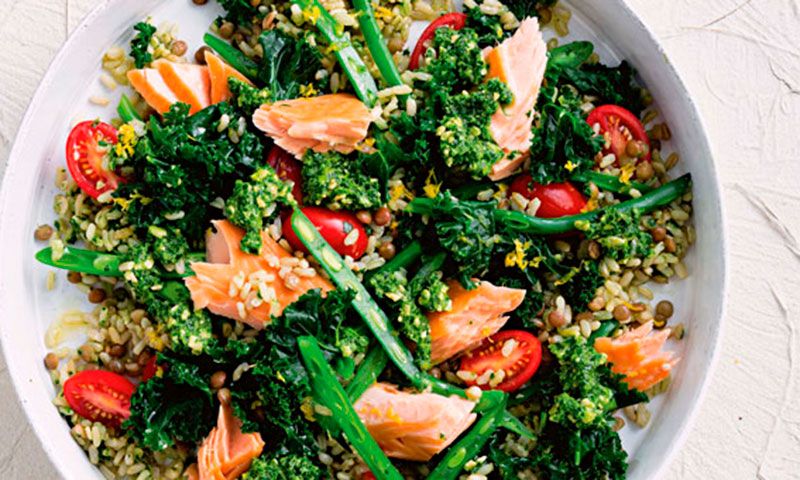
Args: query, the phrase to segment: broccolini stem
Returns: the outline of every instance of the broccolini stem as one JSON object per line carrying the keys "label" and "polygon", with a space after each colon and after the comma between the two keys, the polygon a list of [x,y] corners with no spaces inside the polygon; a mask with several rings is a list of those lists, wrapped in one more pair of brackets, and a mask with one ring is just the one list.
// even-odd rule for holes
{"label": "broccolini stem", "polygon": [[354,377],[346,388],[348,396],[351,402],[355,402],[370,386],[376,382],[379,376],[385,368],[388,361],[385,351],[381,347],[376,347],[369,352],[361,364]]}
{"label": "broccolini stem", "polygon": [[429,480],[455,480],[462,471],[465,464],[477,455],[493,433],[503,422],[507,397],[503,395],[496,404],[487,410],[464,437],[449,449],[446,454],[428,477]]}
{"label": "broccolini stem", "polygon": [[366,464],[377,479],[402,480],[402,476],[391,463],[358,416],[354,408],[327,361],[315,338],[308,336],[302,336],[297,339],[299,349],[313,386],[318,401],[332,412],[332,416],[346,436],[353,447]]}
{"label": "broccolini stem", "polygon": [[[120,271],[121,258],[117,255],[65,246],[64,253],[57,259],[53,259],[52,247],[46,247],[35,253],[35,258],[40,262],[51,267],[93,275],[113,277],[122,276],[124,272]],[[180,278],[195,275],[187,266],[186,272],[182,274],[174,272],[161,272],[160,276],[164,278]],[[200,253],[191,253],[187,256],[187,260],[203,260],[204,254]]]}
{"label": "broccolini stem", "polygon": [[615,193],[629,194],[633,188],[643,194],[653,191],[653,187],[639,182],[632,182],[624,183],[617,176],[591,171],[580,173],[572,176],[570,180],[583,183],[593,183],[601,189],[611,191]]}
{"label": "broccolini stem", "polygon": [[[389,87],[399,86],[404,84],[395,63],[378,26],[370,0],[354,0],[353,5],[356,10],[358,20],[368,48],[373,60],[378,68],[383,79]],[[405,100],[405,95],[401,99]]]}
{"label": "broccolini stem", "polygon": [[243,53],[224,40],[217,37],[207,32],[203,37],[205,44],[218,54],[232,67],[252,81],[256,82],[258,78],[258,64]]}
{"label": "broccolini stem", "polygon": [[125,123],[131,122],[133,120],[143,120],[139,114],[134,107],[130,99],[126,94],[122,94],[117,108],[117,111],[122,121]]}
{"label": "broccolini stem", "polygon": [[309,12],[309,17],[316,18],[315,26],[331,46],[336,57],[354,89],[356,94],[367,107],[373,107],[377,99],[377,87],[374,79],[369,72],[362,59],[351,43],[349,35],[344,33],[344,27],[330,15],[328,11],[316,0],[291,0],[305,12]]}
{"label": "broccolini stem", "polygon": [[[532,217],[520,212],[496,209],[494,215],[496,222],[521,233],[547,235],[566,233],[577,229],[598,217],[608,210],[616,210],[625,211],[633,209],[638,209],[644,213],[651,211],[659,207],[667,205],[681,196],[689,189],[691,182],[691,174],[686,174],[638,198],[631,199],[621,203],[581,214],[556,218],[548,218]],[[416,198],[410,202],[407,211],[418,214],[431,214],[433,207],[433,199],[423,198]]]}

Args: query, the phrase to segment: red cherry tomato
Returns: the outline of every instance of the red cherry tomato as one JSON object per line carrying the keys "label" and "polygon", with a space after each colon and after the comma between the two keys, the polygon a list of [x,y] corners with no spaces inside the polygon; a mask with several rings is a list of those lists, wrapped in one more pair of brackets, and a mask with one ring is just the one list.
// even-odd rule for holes
{"label": "red cherry tomato", "polygon": [[107,123],[96,121],[84,121],[75,126],[68,136],[66,147],[66,159],[69,172],[80,188],[91,197],[96,198],[105,192],[116,189],[120,179],[115,173],[106,169],[103,165],[103,160],[109,148],[117,142],[117,132],[115,128]]}
{"label": "red cherry tomato", "polygon": [[409,70],[416,70],[419,66],[420,59],[424,55],[428,48],[429,44],[438,28],[444,27],[448,27],[454,30],[459,30],[463,28],[467,19],[467,15],[459,12],[455,12],[442,15],[428,25],[421,35],[411,54],[409,61]]}
{"label": "red cherry tomato", "polygon": [[541,203],[536,213],[536,217],[549,218],[555,218],[578,214],[585,208],[587,202],[583,195],[569,182],[542,185],[535,183],[531,183],[531,175],[525,174],[517,177],[510,186],[510,193],[518,193],[530,200],[538,199]]}
{"label": "red cherry tomato", "polygon": [[143,368],[141,376],[142,381],[146,381],[153,377],[157,373],[156,355],[153,355],[146,364]]}
{"label": "red cherry tomato", "polygon": [[[471,350],[461,358],[460,370],[472,372],[479,377],[490,369],[496,373],[502,370],[505,374],[504,379],[496,387],[490,387],[489,382],[479,387],[484,390],[493,389],[508,392],[512,392],[518,389],[532,377],[540,365],[542,354],[541,342],[532,334],[521,330],[505,330],[497,333],[486,339],[477,347]],[[503,348],[509,340],[513,340],[517,343],[508,356],[503,354]],[[475,381],[466,383],[471,386],[476,385]]]}
{"label": "red cherry tomato", "polygon": [[129,380],[122,376],[112,372],[101,370],[86,370],[72,376],[64,383],[64,395],[70,407],[82,417],[94,421],[98,421],[108,426],[118,426],[130,416],[130,401],[136,387]]}
{"label": "red cherry tomato", "polygon": [[627,156],[626,147],[629,141],[637,140],[647,145],[647,151],[639,160],[644,161],[650,161],[650,142],[644,127],[639,119],[631,111],[616,105],[602,105],[594,109],[587,118],[587,122],[592,126],[599,124],[601,133],[611,147],[603,149],[603,154],[614,153],[618,159]]}
{"label": "red cherry tomato", "polygon": [[[331,246],[337,252],[341,255],[348,255],[354,259],[359,259],[365,252],[368,241],[367,233],[362,223],[351,212],[335,211],[320,207],[305,207],[300,209],[316,227],[320,234]],[[283,222],[283,235],[294,249],[308,252],[293,230],[287,212]],[[347,245],[344,241],[353,230],[358,232],[354,243]]]}
{"label": "red cherry tomato", "polygon": [[292,194],[300,205],[302,205],[302,164],[292,155],[276,145],[270,150],[267,159],[268,164],[276,171],[280,179],[293,181],[294,185],[292,190]]}
{"label": "red cherry tomato", "polygon": [[374,474],[370,471],[367,471],[361,475],[360,480],[376,480],[376,478]]}

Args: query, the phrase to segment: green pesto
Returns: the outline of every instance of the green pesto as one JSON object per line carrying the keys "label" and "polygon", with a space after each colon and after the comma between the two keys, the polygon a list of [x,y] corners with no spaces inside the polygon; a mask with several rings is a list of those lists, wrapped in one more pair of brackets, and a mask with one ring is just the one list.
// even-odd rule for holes
{"label": "green pesto", "polygon": [[364,173],[364,162],[360,157],[346,156],[338,152],[318,153],[309,150],[304,157],[302,170],[304,201],[314,205],[323,205],[333,210],[347,210],[374,209],[382,204],[379,180]]}

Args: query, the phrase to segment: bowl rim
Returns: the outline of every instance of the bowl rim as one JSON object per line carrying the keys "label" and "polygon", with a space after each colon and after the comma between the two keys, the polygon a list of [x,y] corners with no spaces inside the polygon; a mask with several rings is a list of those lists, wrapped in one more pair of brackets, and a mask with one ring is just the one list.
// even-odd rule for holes
{"label": "bowl rim", "polygon": [[[729,244],[725,200],[722,194],[721,183],[713,146],[705,122],[695,101],[675,66],[668,59],[663,67],[674,83],[683,93],[698,126],[703,149],[710,154],[707,160],[711,174],[710,184],[715,191],[720,225],[720,287],[714,300],[719,305],[718,318],[714,318],[716,328],[711,331],[715,338],[710,343],[709,363],[702,373],[695,404],[681,423],[673,440],[653,470],[652,478],[657,479],[662,477],[687,439],[690,429],[694,424],[710,387],[712,377],[717,367],[721,353],[729,284]],[[81,36],[81,32],[89,27],[102,12],[116,4],[123,4],[125,0],[101,0],[81,21],[64,42],[50,62],[27,107],[20,123],[7,159],[6,168],[0,186],[0,225],[2,225],[9,187],[22,147],[21,139],[26,135],[34,116],[44,100],[43,92],[52,84],[58,66],[64,62],[64,58]],[[23,393],[27,384],[19,368],[13,368],[18,363],[5,346],[10,344],[12,340],[0,321],[0,344],[17,401],[25,413],[26,420],[33,430],[39,443],[58,473],[62,475],[71,468],[67,455],[59,455],[45,440],[48,434],[42,423],[34,420],[38,413],[32,404],[24,401]],[[617,0],[618,13],[625,16],[640,33],[648,38],[665,59],[669,58],[657,37],[625,0]],[[0,284],[0,299],[4,292]]]}

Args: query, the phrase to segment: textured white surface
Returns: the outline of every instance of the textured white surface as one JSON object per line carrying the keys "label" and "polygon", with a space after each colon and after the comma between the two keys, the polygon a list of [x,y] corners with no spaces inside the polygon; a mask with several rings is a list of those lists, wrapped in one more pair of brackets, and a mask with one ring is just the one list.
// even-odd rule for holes
{"label": "textured white surface", "polygon": [[[630,0],[631,4],[660,39],[700,107],[711,137],[724,189],[730,232],[730,292],[722,355],[709,392],[687,442],[665,478],[783,479],[800,477],[800,374],[798,367],[800,291],[800,242],[800,195],[796,186],[800,169],[800,0]],[[90,0],[0,0],[0,59],[5,68],[0,69],[0,175],[23,112],[49,62],[69,32],[94,3]],[[4,365],[0,364],[0,473],[2,479],[57,478],[19,408]]]}

